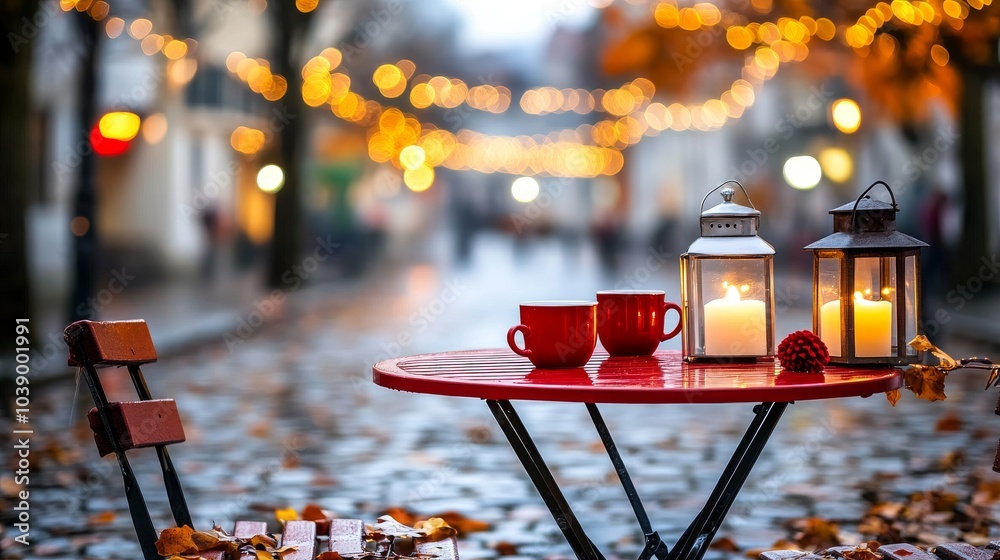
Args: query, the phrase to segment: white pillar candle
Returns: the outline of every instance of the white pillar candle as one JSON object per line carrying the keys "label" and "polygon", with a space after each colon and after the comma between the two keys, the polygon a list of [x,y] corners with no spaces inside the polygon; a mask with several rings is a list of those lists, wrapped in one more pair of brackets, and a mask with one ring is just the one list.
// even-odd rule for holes
{"label": "white pillar candle", "polygon": [[839,300],[834,300],[820,306],[820,330],[819,335],[821,339],[826,345],[831,356],[841,356],[841,313]]}
{"label": "white pillar candle", "polygon": [[[854,294],[854,323],[855,357],[883,357],[891,355],[892,305],[890,301],[872,301],[864,298],[860,291]],[[841,356],[841,320],[839,299],[822,305],[820,309],[820,338],[826,344],[831,356]]]}
{"label": "white pillar candle", "polygon": [[856,293],[854,302],[855,318],[854,322],[855,334],[855,356],[860,357],[885,357],[891,355],[892,311],[892,303],[888,301],[873,301],[863,298],[860,293]]}
{"label": "white pillar candle", "polygon": [[704,307],[705,354],[712,356],[763,356],[767,354],[766,317],[765,302],[757,300],[741,300],[740,294],[735,286],[728,286],[726,297],[707,302]]}

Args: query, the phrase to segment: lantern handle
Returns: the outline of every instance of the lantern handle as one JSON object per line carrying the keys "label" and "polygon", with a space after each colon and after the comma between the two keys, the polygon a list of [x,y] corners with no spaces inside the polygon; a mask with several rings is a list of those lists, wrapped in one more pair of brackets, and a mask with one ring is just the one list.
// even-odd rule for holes
{"label": "lantern handle", "polygon": [[752,209],[757,210],[742,184],[736,180],[728,180],[713,189],[707,193],[703,199],[701,204],[700,213],[704,213],[704,207],[705,203],[710,195],[717,191],[721,188],[730,183],[734,183],[739,186],[745,197],[750,205]]}
{"label": "lantern handle", "polygon": [[892,207],[894,211],[898,211],[898,207],[893,192],[887,183],[881,180],[878,180],[873,183],[858,197],[852,210],[851,219],[850,224],[851,222],[852,227],[856,227],[855,221],[857,209],[860,203],[872,189],[879,185],[883,185],[889,193],[892,201]]}

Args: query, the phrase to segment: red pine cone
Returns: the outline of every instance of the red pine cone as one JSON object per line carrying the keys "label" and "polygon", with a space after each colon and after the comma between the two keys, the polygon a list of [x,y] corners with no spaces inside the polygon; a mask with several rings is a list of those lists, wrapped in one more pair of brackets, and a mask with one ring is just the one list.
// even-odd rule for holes
{"label": "red pine cone", "polygon": [[814,373],[821,372],[829,360],[829,353],[826,345],[818,336],[808,330],[799,330],[791,333],[782,340],[777,351],[777,357],[785,370],[793,372],[805,372]]}

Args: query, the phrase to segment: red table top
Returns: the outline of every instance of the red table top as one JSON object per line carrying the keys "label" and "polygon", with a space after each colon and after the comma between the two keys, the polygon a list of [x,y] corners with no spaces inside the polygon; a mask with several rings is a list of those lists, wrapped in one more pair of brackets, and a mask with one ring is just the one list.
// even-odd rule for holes
{"label": "red table top", "polygon": [[585,367],[570,369],[535,369],[529,361],[506,349],[476,350],[419,355],[383,360],[373,367],[373,380],[377,385],[408,392],[499,400],[532,400],[593,403],[702,403],[781,402],[871,395],[899,388],[902,384],[901,374],[896,368],[853,368],[829,366],[823,373],[813,374],[782,372],[776,362],[751,364],[689,364],[683,361],[680,351],[660,351],[652,356],[611,358],[600,347]]}

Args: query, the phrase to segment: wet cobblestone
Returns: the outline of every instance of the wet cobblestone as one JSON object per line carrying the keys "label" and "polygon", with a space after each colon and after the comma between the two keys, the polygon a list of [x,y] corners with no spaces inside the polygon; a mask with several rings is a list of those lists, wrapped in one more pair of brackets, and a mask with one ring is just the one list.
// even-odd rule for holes
{"label": "wet cobblestone", "polygon": [[[570,557],[570,551],[482,401],[400,393],[371,385],[371,364],[391,355],[504,345],[505,328],[517,322],[517,303],[523,299],[584,298],[616,282],[543,247],[518,262],[499,246],[466,269],[417,266],[388,269],[350,297],[330,297],[321,286],[293,295],[278,322],[263,326],[230,352],[221,336],[189,353],[144,368],[154,397],[177,399],[189,441],[170,448],[198,527],[228,526],[238,518],[273,519],[273,509],[315,502],[341,516],[372,521],[388,507],[405,507],[425,516],[451,510],[492,523],[491,530],[462,536],[460,554],[467,559]],[[788,534],[784,522],[812,515],[855,523],[868,508],[861,493],[878,476],[877,492],[886,498],[934,488],[966,495],[965,481],[972,472],[989,478],[1000,421],[993,413],[995,394],[982,392],[983,379],[959,371],[948,383],[948,401],[928,404],[907,393],[895,409],[882,397],[798,403],[789,408],[720,532],[745,549],[764,548]],[[98,458],[84,416],[91,403],[85,387],[73,406],[75,386],[69,380],[38,389],[36,433],[50,447],[37,456],[32,482],[34,547],[23,558],[139,558],[114,460]],[[752,415],[751,405],[609,406],[601,407],[655,525],[669,544],[680,535],[710,491]],[[641,533],[583,406],[527,402],[515,404],[586,529],[609,558],[633,558],[641,547]],[[170,524],[151,449],[131,453],[159,529]],[[125,374],[110,369],[101,374],[113,401],[135,398]],[[796,309],[779,316],[779,333],[808,327],[808,310]],[[676,299],[677,279],[673,269],[660,272],[643,287],[663,289]],[[936,433],[935,422],[945,414],[957,414],[964,424],[959,432]],[[937,469],[941,457],[958,449],[965,457],[956,470]],[[113,522],[86,524],[88,517],[113,511]],[[497,543],[513,543],[518,554],[499,556]],[[712,551],[707,558],[739,558],[743,554]],[[451,303],[439,303],[445,290],[459,291]]]}

